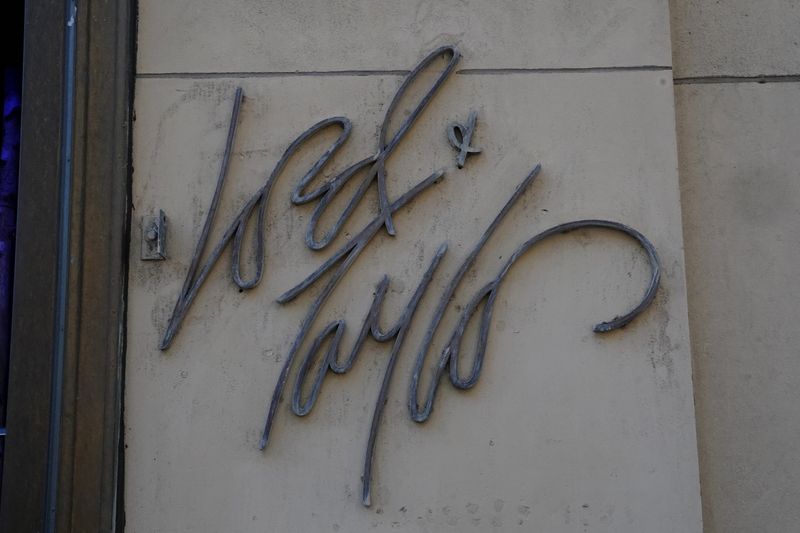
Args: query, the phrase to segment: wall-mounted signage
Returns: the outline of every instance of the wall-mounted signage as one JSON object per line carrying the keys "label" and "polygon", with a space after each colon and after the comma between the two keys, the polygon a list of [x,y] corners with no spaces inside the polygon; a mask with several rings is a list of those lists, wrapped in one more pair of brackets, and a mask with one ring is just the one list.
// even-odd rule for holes
{"label": "wall-mounted signage", "polygon": [[[266,263],[265,241],[268,203],[273,185],[282,176],[288,161],[321,133],[338,130],[338,137],[295,184],[290,197],[293,205],[315,204],[313,213],[305,231],[305,245],[312,250],[326,251],[371,189],[377,191],[378,211],[373,220],[350,236],[333,253],[328,253],[320,267],[276,298],[280,304],[291,302],[313,286],[319,287],[283,361],[283,365],[267,408],[260,447],[267,448],[279,404],[289,385],[292,411],[302,417],[312,410],[328,374],[344,374],[353,367],[368,337],[391,346],[381,386],[374,405],[364,458],[362,504],[370,505],[373,453],[384,407],[399,355],[419,305],[449,248],[443,241],[396,323],[387,326],[381,319],[381,310],[391,279],[384,275],[376,287],[364,286],[375,294],[367,314],[357,326],[359,333],[352,347],[344,347],[341,339],[349,321],[343,316],[325,324],[317,324],[321,310],[375,236],[384,231],[391,236],[403,229],[396,226],[392,214],[446,177],[445,170],[434,170],[398,197],[390,199],[386,184],[390,177],[388,162],[441,87],[449,79],[461,57],[455,46],[444,46],[431,52],[409,73],[388,106],[374,151],[314,186],[351,134],[352,122],[346,117],[331,117],[314,124],[290,144],[262,186],[246,200],[216,244],[208,245],[234,146],[235,136],[244,96],[241,88],[236,90],[228,134],[215,191],[185,279],[159,348],[168,350],[209,274],[226,249],[232,250],[231,279],[240,290],[253,289],[269,272]],[[595,333],[604,333],[626,326],[653,301],[660,281],[660,264],[655,248],[644,235],[622,223],[608,220],[584,219],[560,224],[539,232],[519,244],[515,251],[498,266],[495,276],[475,292],[462,308],[442,350],[430,354],[434,336],[443,325],[443,318],[465,276],[514,205],[527,192],[542,168],[537,163],[508,195],[505,205],[487,225],[440,294],[433,315],[429,320],[409,378],[407,402],[409,415],[416,422],[425,422],[431,414],[439,385],[445,378],[457,389],[470,389],[478,383],[484,363],[495,301],[502,283],[520,257],[546,238],[579,229],[603,228],[629,236],[648,256],[651,274],[640,302],[631,309],[593,327]],[[469,156],[480,152],[475,142],[479,125],[476,112],[470,112],[465,123],[454,122],[441,133],[456,151],[456,165],[458,169],[469,163]],[[391,136],[388,131],[401,103],[411,85],[431,78],[431,85]],[[358,180],[356,190],[329,228],[320,228],[321,217],[351,180]],[[242,276],[246,226],[254,223],[255,274],[248,279]],[[477,339],[469,355],[463,343],[468,326],[477,319]],[[428,386],[420,391],[422,374],[431,357],[436,361]],[[432,63],[443,58],[446,62],[444,70],[433,72]],[[466,356],[471,355],[472,366],[463,369]],[[311,342],[309,350],[300,351],[305,342]]]}

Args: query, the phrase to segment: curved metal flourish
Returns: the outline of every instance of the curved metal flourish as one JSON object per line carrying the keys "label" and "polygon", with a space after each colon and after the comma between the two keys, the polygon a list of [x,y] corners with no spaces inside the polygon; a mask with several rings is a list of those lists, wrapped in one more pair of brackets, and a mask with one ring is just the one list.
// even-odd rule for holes
{"label": "curved metal flourish", "polygon": [[[288,353],[280,373],[267,409],[267,415],[260,443],[261,450],[267,446],[279,403],[298,352],[321,308],[337,284],[366,246],[382,227],[386,227],[388,233],[393,234],[392,214],[429,186],[439,181],[445,173],[441,170],[433,173],[394,202],[390,203],[381,184],[386,175],[385,162],[387,158],[397,146],[431,100],[444,81],[452,72],[461,55],[454,46],[443,46],[430,53],[412,70],[396,93],[386,113],[379,138],[379,153],[373,158],[367,158],[345,170],[343,174],[351,175],[366,167],[372,162],[369,172],[351,201],[351,206],[358,202],[374,179],[378,181],[379,215],[359,233],[349,240],[314,272],[296,286],[280,296],[277,301],[283,304],[294,299],[326,273],[333,270],[333,274],[321,292],[312,304]],[[435,59],[448,53],[451,57],[445,68],[389,141],[387,142],[389,124],[392,116],[409,87]],[[313,240],[313,233],[306,232],[306,244],[313,249],[329,244],[330,240],[327,236],[319,242]],[[323,196],[311,221],[316,221],[330,200]],[[293,197],[303,202],[302,187],[295,190]],[[333,184],[327,192],[334,194],[342,187]],[[322,193],[308,193],[308,198],[318,198]],[[349,205],[343,212],[349,214],[351,209]],[[338,178],[334,178],[328,183],[335,183]],[[336,231],[341,227],[337,222]]]}
{"label": "curved metal flourish", "polygon": [[[655,248],[641,233],[621,223],[603,220],[581,220],[558,225],[536,234],[517,248],[492,280],[478,290],[463,309],[437,362],[421,408],[418,402],[420,378],[432,341],[457,288],[494,232],[516,202],[530,187],[542,168],[538,164],[520,184],[453,275],[440,298],[425,334],[413,368],[408,394],[408,406],[411,419],[421,423],[430,417],[441,378],[447,371],[454,387],[465,390],[473,387],[479,379],[485,357],[494,305],[502,282],[518,259],[537,244],[549,237],[584,228],[602,228],[620,232],[634,239],[647,253],[651,270],[650,281],[642,299],[633,309],[622,315],[594,326],[594,332],[601,333],[622,327],[636,317],[653,301],[660,281],[660,264]],[[312,410],[328,373],[343,374],[352,368],[368,337],[380,342],[394,341],[374,409],[365,454],[362,482],[362,504],[370,506],[372,466],[378,430],[397,359],[416,310],[447,250],[446,242],[440,247],[398,322],[387,330],[381,330],[379,316],[390,279],[385,275],[376,288],[372,304],[364,320],[359,334],[346,359],[340,360],[341,342],[346,323],[344,319],[333,320],[317,335],[299,365],[292,392],[292,411],[299,416],[305,416]],[[372,237],[385,223],[379,214],[362,233],[354,237],[324,264],[295,287],[278,298],[281,303],[289,302],[303,292],[324,274],[339,265],[312,305],[290,350],[290,354],[273,393],[261,442],[262,449],[266,447],[278,405],[292,366],[292,361],[310,332],[314,321],[336,285]],[[459,364],[465,331],[483,303],[472,367],[466,377],[459,376]],[[308,394],[303,396],[304,384],[312,378]],[[316,361],[318,369],[311,378],[311,370]],[[401,200],[411,199],[408,193]]]}
{"label": "curved metal flourish", "polygon": [[[362,328],[347,358],[340,363],[339,356],[342,336],[345,326],[345,320],[337,320],[329,324],[318,336],[301,362],[298,370],[292,395],[292,411],[299,416],[304,416],[310,412],[317,399],[328,371],[338,374],[344,374],[352,368],[368,337],[380,343],[394,340],[382,381],[379,393],[375,403],[365,455],[362,479],[362,503],[366,506],[370,506],[371,496],[371,475],[377,435],[399,353],[418,306],[447,250],[447,244],[443,244],[439,248],[398,321],[387,332],[380,328],[380,312],[389,283],[389,278],[385,274],[377,286],[373,302],[362,324]],[[323,343],[328,337],[332,338],[324,354],[306,399],[302,399],[302,390],[312,365]]]}
{"label": "curved metal flourish", "polygon": [[[628,226],[615,221],[588,219],[569,222],[555,226],[541,232],[530,238],[516,249],[500,270],[496,277],[478,290],[469,302],[465,305],[449,339],[443,350],[435,370],[424,407],[420,409],[417,403],[418,395],[418,380],[424,361],[423,351],[418,357],[413,373],[415,377],[409,390],[409,406],[412,419],[418,422],[426,421],[431,413],[436,390],[441,376],[448,368],[450,381],[453,386],[463,390],[472,388],[479,379],[485,357],[494,305],[502,282],[518,259],[537,244],[550,237],[571,232],[579,229],[598,228],[620,232],[634,239],[647,254],[651,271],[650,280],[643,296],[639,303],[628,312],[592,326],[595,333],[604,333],[624,327],[645,310],[652,302],[657,292],[660,281],[660,265],[657,253],[651,242],[639,232]],[[482,304],[477,340],[474,349],[473,363],[468,375],[462,378],[459,372],[459,360],[461,355],[462,341],[465,330]],[[423,346],[426,352],[428,346]]]}
{"label": "curved metal flourish", "polygon": [[[656,294],[660,280],[660,263],[654,246],[641,233],[621,223],[602,220],[580,220],[555,226],[532,237],[520,246],[511,256],[495,278],[478,291],[462,311],[461,316],[437,361],[423,404],[419,405],[419,386],[421,376],[434,335],[457,288],[480,252],[509,210],[535,179],[541,168],[538,164],[519,185],[509,200],[462,263],[454,276],[446,287],[427,329],[417,356],[409,385],[408,406],[410,417],[417,422],[423,422],[430,417],[441,376],[449,369],[451,383],[458,389],[468,389],[475,385],[480,374],[485,353],[493,307],[501,283],[516,261],[526,252],[538,243],[549,237],[583,228],[605,228],[621,232],[635,239],[648,255],[651,269],[650,281],[642,300],[631,310],[623,315],[595,325],[593,331],[603,333],[625,326],[649,306]],[[463,334],[468,324],[480,305],[484,301],[473,366],[468,377],[462,380],[458,372],[458,362]]]}
{"label": "curved metal flourish", "polygon": [[472,139],[477,122],[477,111],[470,112],[466,125],[456,122],[451,123],[448,127],[447,132],[449,142],[454,149],[459,152],[456,158],[458,168],[463,168],[465,164],[467,156],[480,153],[481,149],[471,145]]}
{"label": "curved metal flourish", "polygon": [[[330,127],[340,128],[339,136],[292,187],[291,202],[296,205],[317,202],[305,233],[305,245],[314,250],[325,248],[338,236],[372,184],[376,183],[379,211],[374,219],[338,248],[321,266],[278,298],[279,304],[292,301],[327,274],[328,279],[314,298],[286,356],[268,404],[260,448],[267,447],[279,405],[302,345],[309,339],[320,312],[343,277],[381,228],[394,235],[393,214],[443,177],[443,170],[436,171],[391,202],[386,187],[386,162],[454,68],[461,55],[454,46],[442,46],[423,58],[406,78],[388,106],[380,132],[377,153],[357,161],[314,186],[317,179],[349,137],[353,126],[346,117],[331,117],[312,125],[290,144],[261,187],[247,200],[201,266],[201,261],[215,219],[230,161],[243,97],[242,88],[237,88],[223,157],[209,211],[178,298],[160,346],[163,351],[170,346],[201,287],[228,244],[232,243],[231,278],[242,291],[257,286],[264,275],[266,211],[271,189],[294,155],[308,142]],[[463,309],[433,368],[432,378],[420,406],[420,380],[435,334],[458,287],[503,219],[540,174],[541,166],[537,164],[519,185],[457,269],[439,299],[417,353],[409,384],[407,405],[411,419],[421,423],[430,417],[442,376],[447,372],[451,384],[458,389],[469,389],[478,382],[484,362],[493,311],[500,287],[516,261],[534,246],[549,237],[579,229],[599,228],[620,232],[634,239],[647,253],[651,270],[650,282],[640,302],[628,312],[592,327],[599,334],[623,327],[651,305],[660,283],[660,264],[654,245],[638,231],[618,222],[589,219],[564,223],[540,232],[521,244],[503,265],[494,278],[478,290]],[[317,333],[299,364],[292,392],[292,412],[301,417],[312,411],[328,373],[343,374],[351,369],[369,336],[377,342],[393,342],[373,412],[364,461],[362,503],[370,506],[372,466],[379,427],[399,354],[418,307],[447,251],[447,243],[440,246],[396,324],[384,331],[380,325],[380,313],[390,281],[385,274],[380,281],[356,341],[345,359],[339,359],[346,320],[332,320]],[[446,66],[389,140],[389,124],[410,86],[438,57],[450,55]],[[317,227],[323,214],[346,184],[358,174],[364,177],[330,228],[317,237]],[[459,371],[465,329],[476,316],[480,320],[472,365],[465,377]],[[241,266],[246,228],[256,213],[254,237],[255,272],[250,279],[243,278]],[[466,127],[457,124],[461,139],[452,128],[450,141],[460,150],[459,168],[467,154],[480,151],[469,146],[477,115],[473,112]],[[310,379],[308,394],[302,392]]]}
{"label": "curved metal flourish", "polygon": [[[391,215],[394,209],[386,188],[386,162],[444,82],[451,75],[461,55],[456,47],[448,45],[436,49],[427,56],[412,70],[394,96],[386,112],[380,132],[377,153],[352,164],[311,191],[305,190],[326,167],[331,159],[348,139],[352,129],[351,121],[345,117],[333,117],[320,121],[301,134],[290,144],[262,187],[253,194],[236,216],[201,267],[200,263],[213,225],[230,161],[243,98],[242,87],[237,88],[224,152],[215,190],[205,222],[180,293],[159,346],[162,351],[168,349],[206,278],[228,244],[233,238],[231,276],[235,284],[242,290],[252,289],[259,284],[263,276],[265,256],[266,208],[272,187],[292,157],[307,142],[329,127],[338,125],[343,131],[297,183],[290,194],[293,205],[302,205],[316,200],[317,204],[305,232],[305,243],[310,249],[317,250],[324,248],[338,236],[372,184],[376,181],[381,219],[389,234],[394,235],[395,230]],[[387,141],[390,121],[410,86],[438,57],[450,55],[446,66],[390,139]],[[318,240],[315,236],[320,219],[334,198],[355,175],[367,171],[357,189],[332,226]],[[248,223],[254,212],[258,212],[254,237],[256,271],[252,279],[246,280],[241,275],[241,262],[244,234]]]}
{"label": "curved metal flourish", "polygon": [[[389,208],[388,195],[386,188],[386,182],[385,159],[399,143],[431,100],[442,84],[452,72],[460,59],[460,53],[456,47],[451,45],[446,45],[436,49],[422,60],[417,65],[405,79],[388,108],[379,135],[379,147],[380,151],[374,168],[377,175],[380,207],[380,211],[383,215],[387,231],[391,235],[395,235],[395,231]],[[448,53],[452,56],[444,69],[416,107],[401,125],[390,141],[386,143],[390,119],[408,89],[424,70],[439,57]]]}
{"label": "curved metal flourish", "polygon": [[[248,290],[258,285],[263,276],[265,256],[266,207],[273,186],[293,156],[311,139],[331,126],[339,126],[342,130],[338,138],[322,155],[305,175],[301,178],[299,187],[314,179],[348,138],[352,129],[351,121],[344,117],[334,117],[323,120],[312,126],[295,139],[286,150],[263,185],[248,200],[228,227],[204,263],[199,267],[217,211],[229,164],[243,95],[242,89],[237,87],[234,105],[224,155],[211,205],[176,304],[159,347],[162,351],[169,348],[197,294],[226,247],[233,239],[231,270],[231,276],[235,284],[242,290]],[[254,237],[256,272],[251,280],[242,279],[240,266],[245,228],[257,207],[257,225]],[[316,219],[309,224],[316,225]]]}
{"label": "curved metal flourish", "polygon": [[[297,285],[279,297],[277,301],[282,304],[291,301],[303,292],[325,274],[332,270],[333,273],[310,307],[289,350],[275,386],[267,410],[267,415],[259,446],[263,450],[267,446],[279,404],[295,359],[303,342],[307,337],[322,307],[342,278],[371,240],[386,223],[380,214],[359,233],[348,241],[321,266]],[[393,213],[401,208],[423,191],[441,179],[443,172],[437,171],[411,189],[391,204],[390,209]]]}

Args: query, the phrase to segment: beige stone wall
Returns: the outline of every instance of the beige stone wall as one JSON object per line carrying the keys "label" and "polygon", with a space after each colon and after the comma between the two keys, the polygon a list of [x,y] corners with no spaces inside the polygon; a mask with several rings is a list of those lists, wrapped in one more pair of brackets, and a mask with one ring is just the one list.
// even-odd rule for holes
{"label": "beige stone wall", "polygon": [[[800,257],[798,230],[800,226],[800,37],[800,4],[789,0],[718,2],[675,0],[671,3],[673,46],[676,78],[676,104],[683,215],[705,532],[795,532],[800,522],[800,392],[800,330],[796,323],[800,287],[796,279]],[[765,84],[746,78],[760,75]]]}
{"label": "beige stone wall", "polygon": [[[134,219],[163,208],[169,220],[168,261],[139,262],[137,237],[131,244],[125,412],[125,486],[127,532],[505,531],[695,533],[701,528],[688,316],[685,282],[668,9],[664,2],[635,0],[588,2],[213,1],[140,0],[133,191]],[[389,347],[371,342],[350,374],[327,377],[315,410],[303,419],[290,414],[288,388],[267,451],[257,450],[264,411],[291,342],[318,288],[285,306],[276,297],[313,270],[375,214],[374,190],[330,249],[314,253],[301,244],[311,207],[290,207],[289,190],[313,158],[304,151],[278,182],[269,202],[265,280],[254,290],[239,293],[228,276],[229,251],[210,275],[172,348],[162,353],[157,347],[183,280],[211,198],[236,85],[246,91],[240,126],[212,245],[235,212],[260,185],[292,138],[320,119],[341,114],[354,120],[353,136],[333,162],[336,169],[375,152],[381,119],[405,72],[430,50],[447,42],[459,45],[464,57],[388,165],[390,196],[395,197],[438,168],[446,177],[395,215],[398,237],[377,236],[344,279],[313,328],[315,334],[332,318],[348,320],[344,346],[350,347],[382,273],[391,276],[385,324],[398,316],[441,242],[450,246],[402,350],[379,434],[371,508],[364,508],[359,497],[364,446]],[[590,326],[629,309],[642,296],[648,277],[647,259],[630,240],[598,229],[557,237],[523,257],[504,284],[494,309],[486,362],[478,385],[464,393],[443,382],[431,420],[418,425],[407,418],[406,395],[412,361],[436,302],[460,262],[530,169],[540,161],[544,171],[506,218],[449,306],[445,326],[523,240],[552,225],[582,218],[616,219],[645,233],[658,248],[663,267],[662,285],[652,306],[625,329],[601,337]],[[464,121],[472,108],[480,113],[474,142],[484,150],[459,171],[444,131],[450,120]]]}

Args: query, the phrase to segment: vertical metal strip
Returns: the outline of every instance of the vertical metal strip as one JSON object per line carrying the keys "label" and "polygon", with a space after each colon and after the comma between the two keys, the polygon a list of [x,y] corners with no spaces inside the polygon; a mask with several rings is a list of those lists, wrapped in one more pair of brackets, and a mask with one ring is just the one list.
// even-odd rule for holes
{"label": "vertical metal strip", "polygon": [[66,337],[69,271],[71,195],[73,166],[73,145],[75,73],[76,28],[78,7],[77,0],[65,0],[65,7],[65,60],[61,152],[61,168],[59,202],[58,266],[57,279],[56,312],[51,390],[51,412],[49,436],[45,515],[45,531],[49,533],[56,532],[57,491],[58,483],[64,364]]}

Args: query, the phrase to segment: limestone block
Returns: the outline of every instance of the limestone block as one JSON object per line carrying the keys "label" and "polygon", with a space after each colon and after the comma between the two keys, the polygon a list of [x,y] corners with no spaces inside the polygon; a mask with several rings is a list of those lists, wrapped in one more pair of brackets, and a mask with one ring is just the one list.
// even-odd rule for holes
{"label": "limestone block", "polygon": [[[403,78],[397,75],[300,76],[137,80],[133,191],[134,218],[164,208],[169,226],[167,262],[138,262],[138,242],[132,242],[125,411],[125,495],[127,531],[213,532],[424,531],[514,531],[699,532],[700,510],[672,92],[668,71],[457,74],[447,81],[387,164],[389,197],[395,198],[438,168],[445,178],[395,214],[396,238],[381,232],[354,264],[315,324],[315,332],[333,318],[347,319],[344,346],[351,346],[383,273],[390,276],[384,323],[395,321],[441,242],[450,247],[422,304],[398,361],[377,443],[372,508],[359,503],[361,467],[372,411],[390,348],[371,341],[349,374],[327,377],[313,412],[302,418],[290,414],[288,388],[267,451],[257,450],[266,407],[286,353],[318,287],[283,306],[275,298],[309,273],[377,213],[374,190],[329,250],[311,251],[301,241],[312,209],[289,204],[290,189],[326,144],[316,144],[291,163],[268,200],[265,279],[257,288],[240,293],[230,281],[228,253],[212,272],[169,351],[157,349],[209,206],[224,143],[235,86],[242,85],[246,95],[229,175],[211,242],[263,181],[290,142],[314,122],[335,115],[351,117],[354,133],[332,163],[336,169],[375,153],[382,116]],[[630,224],[650,238],[662,256],[663,280],[654,304],[625,329],[606,335],[592,333],[591,325],[627,310],[642,296],[648,274],[646,258],[631,240],[600,229],[555,237],[522,258],[503,285],[494,308],[486,361],[478,384],[466,392],[442,382],[431,419],[421,425],[410,420],[406,408],[410,369],[425,326],[446,283],[486,227],[535,163],[542,163],[542,174],[509,213],[454,296],[444,322],[451,328],[457,312],[521,242],[541,229],[579,218],[606,218]],[[452,120],[465,121],[472,109],[479,111],[474,143],[484,150],[458,171],[445,129]],[[389,62],[408,68],[417,48],[400,48]],[[333,68],[312,55],[303,54],[298,68]],[[363,54],[347,56],[363,68],[375,65],[368,46]],[[269,68],[285,68],[279,47]],[[443,327],[434,344],[445,342]],[[176,68],[167,62],[152,68]]]}
{"label": "limestone block", "polygon": [[714,2],[706,0],[670,0],[674,68],[676,77],[725,76],[794,75],[800,74],[800,4],[795,0],[729,0],[722,2]]}
{"label": "limestone block", "polygon": [[706,532],[792,531],[800,519],[796,502],[800,500],[800,460],[798,394],[800,387],[800,332],[795,321],[800,293],[797,277],[800,249],[797,230],[800,221],[800,85],[782,84],[735,84],[678,86],[676,92],[682,197],[693,352],[695,360],[695,390]]}
{"label": "limestone block", "polygon": [[671,65],[668,3],[656,0],[609,0],[585,2],[550,0],[533,2],[522,0],[487,1],[477,0],[441,0],[437,1],[383,0],[356,3],[349,0],[308,0],[298,1],[140,0],[139,11],[138,68],[139,73],[190,72],[268,72],[350,70],[405,70],[435,46],[447,43],[463,44],[471,68],[530,68]]}

